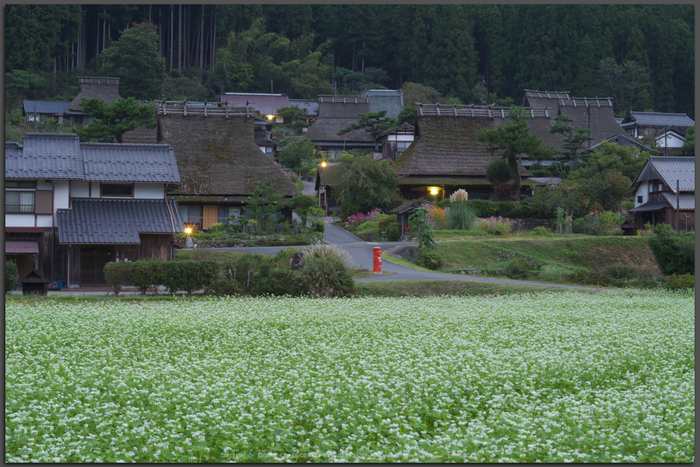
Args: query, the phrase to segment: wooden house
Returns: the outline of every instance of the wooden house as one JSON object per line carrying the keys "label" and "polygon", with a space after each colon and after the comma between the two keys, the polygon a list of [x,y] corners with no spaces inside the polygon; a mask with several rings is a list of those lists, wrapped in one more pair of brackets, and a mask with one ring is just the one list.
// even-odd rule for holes
{"label": "wooden house", "polygon": [[261,181],[270,180],[277,193],[283,196],[283,201],[301,193],[276,163],[260,149],[255,140],[256,117],[252,109],[223,107],[218,108],[174,106],[156,102],[158,141],[173,146],[182,183],[171,194],[178,201],[183,221],[196,230],[206,230],[216,223],[226,223],[229,216],[245,215],[245,203]]}
{"label": "wooden house", "polygon": [[25,123],[39,122],[46,123],[52,118],[59,124],[63,124],[63,118],[71,103],[70,101],[51,101],[23,100],[23,112],[24,110]]}
{"label": "wooden house", "polygon": [[99,98],[103,99],[107,104],[111,104],[113,101],[121,98],[119,94],[119,78],[113,77],[78,77],[79,94],[72,100],[64,115],[64,119],[71,125],[78,124],[86,125],[93,121],[91,117],[84,113],[81,103],[82,99]]}
{"label": "wooden house", "polygon": [[359,96],[318,96],[318,117],[305,133],[303,138],[315,143],[320,148],[323,159],[336,159],[342,151],[349,151],[353,149],[358,149],[366,151],[373,151],[375,146],[372,136],[364,129],[353,130],[342,135],[338,135],[339,131],[359,121],[359,114],[370,114],[370,98]]}
{"label": "wooden house", "polygon": [[259,117],[255,117],[254,130],[254,139],[256,144],[267,157],[274,161],[274,156],[278,143],[270,138],[273,125],[271,121]]}
{"label": "wooden house", "polygon": [[406,122],[379,135],[377,139],[382,149],[381,160],[386,160],[395,161],[412,143],[414,139],[415,128]]}
{"label": "wooden house", "polygon": [[22,144],[6,142],[5,165],[5,246],[6,256],[17,261],[21,279],[35,269],[50,281],[66,283],[70,286],[94,286],[105,285],[102,269],[108,261],[159,258],[166,260],[172,259],[173,236],[184,230],[177,203],[167,198],[167,192],[181,182],[173,150],[167,145],[114,144],[108,143],[80,143],[76,134],[54,133],[27,133]]}
{"label": "wooden house", "polygon": [[[461,188],[468,192],[470,199],[489,199],[494,195],[493,186],[485,177],[487,167],[495,160],[500,159],[500,154],[491,154],[487,144],[477,141],[478,130],[495,127],[508,119],[509,110],[487,107],[465,106],[447,106],[419,104],[416,117],[415,140],[393,164],[403,176],[400,182],[401,192],[404,199],[410,200],[422,197],[438,201],[447,198],[455,191]],[[519,173],[521,177],[521,194],[528,194],[535,183],[526,179],[532,175],[519,164]],[[532,112],[539,119],[541,114]]]}
{"label": "wooden house", "polygon": [[561,115],[566,115],[574,120],[570,124],[574,129],[585,128],[590,130],[589,136],[594,139],[585,142],[585,147],[590,148],[605,139],[620,133],[620,125],[615,119],[612,98],[606,97],[596,98],[580,97],[571,97],[568,91],[542,91],[525,89],[522,106],[542,110],[547,118],[533,119],[529,126],[530,132],[535,134],[543,140],[543,146],[548,146],[560,151],[564,143],[561,136],[549,132],[551,125],[558,123],[553,119]]}
{"label": "wooden house", "polygon": [[631,110],[620,125],[629,136],[636,138],[641,138],[645,136],[656,138],[668,130],[674,130],[679,134],[684,136],[687,129],[694,126],[694,121],[685,114],[681,113],[645,112],[640,112]]}
{"label": "wooden house", "polygon": [[687,230],[694,230],[695,186],[695,157],[656,156],[658,157],[649,157],[632,184],[632,188],[635,192],[635,207],[628,211],[634,214],[634,226],[639,230],[647,223],[654,225],[661,223],[666,223],[672,226],[676,231]]}

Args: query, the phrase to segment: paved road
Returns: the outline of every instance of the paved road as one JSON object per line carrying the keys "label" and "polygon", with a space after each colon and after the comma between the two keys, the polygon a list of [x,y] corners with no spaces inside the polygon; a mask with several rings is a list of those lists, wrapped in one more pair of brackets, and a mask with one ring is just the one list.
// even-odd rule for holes
{"label": "paved road", "polygon": [[[369,277],[354,279],[358,281],[396,280],[461,280],[502,284],[524,285],[579,289],[596,290],[596,287],[587,287],[502,279],[478,277],[465,275],[445,274],[420,271],[406,267],[384,260],[382,266],[382,270],[393,274],[376,275]],[[382,253],[398,245],[407,245],[414,242],[365,242],[348,231],[333,224],[333,219],[326,217],[325,222],[324,242],[336,245],[349,253],[351,258],[348,264],[354,267],[366,268],[372,270],[373,266],[373,247],[381,247]],[[216,250],[237,251],[251,253],[272,255],[288,247],[224,247]],[[296,248],[309,248],[307,245]]]}

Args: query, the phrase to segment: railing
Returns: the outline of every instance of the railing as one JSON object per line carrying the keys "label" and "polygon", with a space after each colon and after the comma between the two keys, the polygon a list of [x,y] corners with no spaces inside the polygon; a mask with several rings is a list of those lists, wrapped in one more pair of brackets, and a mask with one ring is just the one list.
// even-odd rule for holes
{"label": "railing", "polygon": [[251,106],[239,107],[234,108],[234,106],[225,101],[212,103],[206,101],[202,102],[184,101],[153,101],[140,103],[154,105],[158,115],[164,115],[171,114],[187,116],[187,115],[222,116],[229,118],[229,116],[243,116],[250,117],[259,114]]}
{"label": "railing", "polygon": [[[489,106],[467,105],[459,105],[455,104],[451,105],[429,104],[425,104],[416,102],[415,104],[418,108],[419,116],[456,117],[487,118],[509,118],[510,108]],[[548,107],[537,107],[533,108],[525,108],[531,118],[540,117],[550,117]]]}
{"label": "railing", "polygon": [[17,213],[25,214],[32,214],[35,212],[35,208],[34,204],[29,205],[9,204],[5,204],[5,214],[19,214]]}

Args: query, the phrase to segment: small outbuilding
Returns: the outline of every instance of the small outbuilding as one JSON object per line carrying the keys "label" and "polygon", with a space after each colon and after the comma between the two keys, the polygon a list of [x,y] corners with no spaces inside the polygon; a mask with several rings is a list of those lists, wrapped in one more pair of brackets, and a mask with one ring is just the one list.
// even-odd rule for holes
{"label": "small outbuilding", "polygon": [[49,280],[44,277],[39,270],[33,269],[25,278],[21,280],[22,286],[23,295],[36,294],[47,295]]}

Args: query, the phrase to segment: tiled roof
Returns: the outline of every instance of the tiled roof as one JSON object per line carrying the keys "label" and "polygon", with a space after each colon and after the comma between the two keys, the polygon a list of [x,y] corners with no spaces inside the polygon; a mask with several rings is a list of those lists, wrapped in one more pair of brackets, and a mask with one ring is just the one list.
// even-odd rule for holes
{"label": "tiled roof", "polygon": [[122,144],[100,143],[82,143],[81,145],[84,161],[85,179],[96,181],[120,181],[143,182],[180,183],[180,178],[173,148],[166,144]]}
{"label": "tiled roof", "polygon": [[370,98],[370,112],[376,112],[386,110],[386,117],[397,118],[399,114],[403,109],[404,105],[402,92],[398,90],[383,90],[376,89],[372,90],[367,90],[363,92],[363,96]]}
{"label": "tiled roof", "polygon": [[636,188],[644,181],[660,179],[675,192],[677,181],[681,192],[695,192],[695,157],[666,156],[649,157],[649,158],[633,182],[631,187]]}
{"label": "tiled roof", "polygon": [[67,110],[71,103],[70,101],[47,101],[27,100],[22,101],[25,114],[32,114],[36,110],[37,113],[46,114],[63,114]]}
{"label": "tiled roof", "polygon": [[57,214],[57,220],[59,239],[59,243],[67,244],[87,244],[91,243],[116,244],[136,244],[140,243],[139,233],[154,234],[172,234],[182,232],[184,228],[177,201],[169,200],[169,210],[165,200],[105,199],[75,198],[72,201],[72,209],[58,209]]}
{"label": "tiled roof", "polygon": [[302,109],[306,109],[307,115],[310,116],[318,116],[318,102],[314,100],[296,99],[289,99],[289,106],[296,106]]}
{"label": "tiled roof", "polygon": [[623,121],[621,125],[624,126],[635,123],[640,126],[658,126],[681,127],[690,127],[694,126],[694,121],[685,114],[681,113],[644,112],[631,111],[627,117]]}
{"label": "tiled roof", "polygon": [[[681,193],[678,200],[679,202],[679,208],[682,210],[695,210],[695,195],[688,193]],[[663,193],[664,199],[668,202],[671,207],[675,209],[677,205],[677,201],[676,194]]]}
{"label": "tiled roof", "polygon": [[5,166],[5,177],[24,179],[70,179],[75,180],[180,183],[180,178],[173,150],[169,145],[157,144],[80,143],[76,134],[58,133],[27,133],[24,137],[24,146],[6,141]]}
{"label": "tiled roof", "polygon": [[[640,143],[634,139],[629,137],[626,133],[618,133],[603,140],[606,141],[617,144],[623,146],[634,146],[643,151],[650,151],[650,148]],[[602,140],[601,142],[590,147],[591,150],[600,148],[602,145]]]}
{"label": "tiled roof", "polygon": [[84,179],[83,164],[79,140],[76,134],[56,133],[27,133],[24,137],[24,145],[16,150],[6,151],[5,160],[5,178],[24,178],[35,179],[39,178],[52,179]]}

